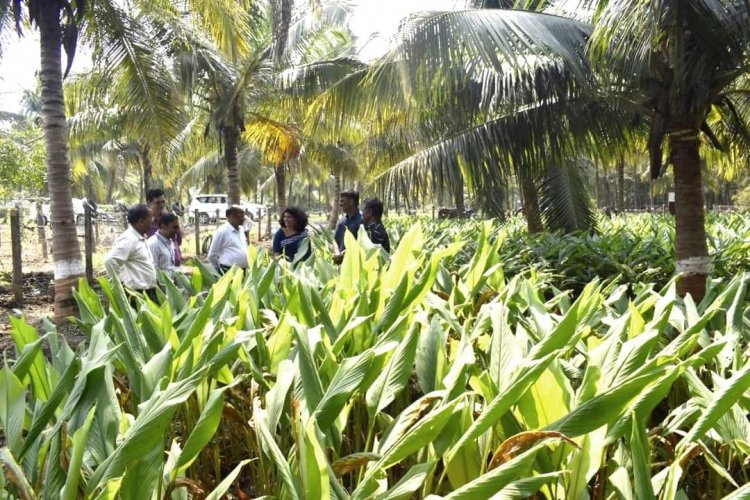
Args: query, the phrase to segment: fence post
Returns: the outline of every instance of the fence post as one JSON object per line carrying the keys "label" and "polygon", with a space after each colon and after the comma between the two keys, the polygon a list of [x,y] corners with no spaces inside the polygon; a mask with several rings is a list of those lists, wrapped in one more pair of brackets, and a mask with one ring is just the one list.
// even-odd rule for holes
{"label": "fence post", "polygon": [[267,215],[267,226],[266,235],[269,239],[270,238],[271,232],[271,210],[268,210]]}
{"label": "fence post", "polygon": [[12,251],[12,259],[13,273],[12,284],[15,302],[20,306],[23,302],[23,285],[22,266],[21,243],[21,235],[20,212],[18,208],[12,208],[10,212],[11,245]]}
{"label": "fence post", "polygon": [[44,261],[48,261],[48,249],[47,245],[46,236],[45,226],[46,222],[44,214],[42,212],[42,204],[40,200],[36,204],[36,219],[38,239],[41,246]]}
{"label": "fence post", "polygon": [[220,221],[220,209],[217,209],[216,212],[215,224],[218,225],[219,225]]}
{"label": "fence post", "polygon": [[258,209],[257,223],[258,227],[258,241],[261,241],[262,237],[262,213],[261,209]]}
{"label": "fence post", "polygon": [[84,200],[83,207],[84,205],[84,237],[85,259],[85,267],[86,277],[89,282],[93,282],[93,242],[92,219],[91,208],[87,200]]}
{"label": "fence post", "polygon": [[199,212],[196,208],[194,215],[195,233],[196,243],[195,241],[196,258],[199,258],[201,254],[200,249],[200,227],[199,216]]}

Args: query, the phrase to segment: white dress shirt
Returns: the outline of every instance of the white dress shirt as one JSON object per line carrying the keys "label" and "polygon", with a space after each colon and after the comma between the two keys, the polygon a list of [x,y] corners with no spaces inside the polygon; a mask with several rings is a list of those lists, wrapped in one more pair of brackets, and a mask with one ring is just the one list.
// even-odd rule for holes
{"label": "white dress shirt", "polygon": [[241,229],[235,229],[228,221],[216,230],[208,254],[208,261],[218,269],[219,266],[231,267],[232,265],[236,265],[242,268],[246,268],[248,264],[247,259],[248,245],[244,233]]}
{"label": "white dress shirt", "polygon": [[175,251],[173,242],[165,237],[158,231],[147,239],[147,245],[152,257],[153,262],[157,270],[161,270],[165,271],[171,275],[175,269]]}
{"label": "white dress shirt", "polygon": [[146,237],[138,232],[130,225],[116,240],[104,260],[105,268],[110,278],[117,276],[123,285],[134,290],[143,290],[156,287],[157,283],[156,269],[146,242]]}

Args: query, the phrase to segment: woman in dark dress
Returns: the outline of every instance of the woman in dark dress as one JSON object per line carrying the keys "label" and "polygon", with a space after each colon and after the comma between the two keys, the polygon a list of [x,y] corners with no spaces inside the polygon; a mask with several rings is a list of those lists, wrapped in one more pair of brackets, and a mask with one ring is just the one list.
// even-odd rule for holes
{"label": "woman in dark dress", "polygon": [[291,262],[295,260],[295,256],[302,246],[306,246],[307,251],[302,259],[308,259],[311,253],[309,234],[306,228],[308,224],[308,216],[303,210],[297,207],[288,207],[283,211],[280,223],[281,227],[276,233],[274,237],[272,249],[274,257],[279,257],[284,256],[286,260]]}

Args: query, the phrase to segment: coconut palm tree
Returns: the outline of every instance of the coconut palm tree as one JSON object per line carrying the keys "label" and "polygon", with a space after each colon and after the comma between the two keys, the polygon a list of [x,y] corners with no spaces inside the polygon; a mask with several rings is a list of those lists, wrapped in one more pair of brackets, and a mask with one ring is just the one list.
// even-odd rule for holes
{"label": "coconut palm tree", "polygon": [[[70,165],[68,155],[68,131],[62,80],[71,68],[79,38],[94,48],[94,59],[106,60],[112,73],[123,75],[119,91],[128,96],[128,106],[142,108],[142,123],[153,130],[171,121],[175,114],[173,103],[169,98],[171,94],[163,91],[163,82],[153,74],[156,67],[154,44],[148,41],[147,30],[139,29],[135,20],[115,3],[105,0],[93,3],[55,0],[0,1],[0,28],[8,27],[10,19],[15,19],[18,31],[26,22],[39,29],[41,61],[41,113],[43,118],[52,219],[55,285],[55,321],[60,322],[76,311],[72,290],[83,273],[83,264],[77,238],[71,199],[72,194]],[[62,67],[62,48],[67,53],[67,63],[64,73]]]}
{"label": "coconut palm tree", "polygon": [[[392,171],[402,173],[408,170],[432,170],[435,178],[450,179],[455,187],[466,181],[489,213],[498,213],[503,205],[502,194],[511,176],[517,176],[521,186],[541,195],[563,194],[561,190],[539,191],[548,165],[557,165],[556,179],[575,174],[576,170],[561,167],[584,153],[605,156],[623,134],[623,120],[619,110],[607,105],[598,93],[584,53],[591,26],[561,17],[529,12],[502,10],[422,13],[404,21],[395,47],[378,63],[338,84],[318,101],[316,108],[344,131],[349,119],[358,122],[349,129],[356,130],[364,125],[377,135],[387,116],[395,113],[413,119],[406,125],[419,132],[410,145],[414,154],[392,167]],[[562,213],[577,217],[576,227],[590,227],[593,220],[592,208],[559,210],[551,209],[557,203],[571,208],[569,195],[547,202],[546,220],[551,227],[570,227],[557,221]],[[463,200],[463,188],[454,188],[457,205]],[[583,187],[585,183],[568,180],[567,187]],[[526,196],[527,203],[536,206],[530,196]]]}
{"label": "coconut palm tree", "polygon": [[56,0],[26,0],[24,10],[19,2],[6,0],[0,3],[0,28],[10,24],[9,17],[14,16],[19,33],[26,16],[31,25],[38,28],[40,34],[41,74],[41,111],[45,141],[54,253],[55,297],[55,320],[61,321],[75,311],[75,303],[71,292],[84,270],[76,232],[72,203],[71,181],[67,150],[67,127],[65,116],[62,82],[63,76],[61,50],[65,48],[68,58],[65,73],[69,71],[74,57],[79,27],[85,12],[83,3],[70,4]]}
{"label": "coconut palm tree", "polygon": [[651,161],[651,174],[655,178],[663,174],[663,149],[668,151],[668,162],[673,168],[676,194],[675,209],[676,230],[675,247],[676,269],[679,277],[678,290],[683,295],[689,293],[697,300],[703,297],[709,266],[704,219],[704,202],[701,171],[701,148],[708,145],[727,150],[729,144],[720,142],[711,121],[720,121],[720,127],[734,129],[733,139],[747,138],[748,115],[737,111],[747,104],[746,93],[738,90],[747,82],[750,44],[750,4],[743,0],[702,1],[666,0],[658,2],[627,2],[600,0],[591,3],[597,12],[590,44],[591,60],[607,85],[617,88],[648,118],[650,129],[648,145]]}

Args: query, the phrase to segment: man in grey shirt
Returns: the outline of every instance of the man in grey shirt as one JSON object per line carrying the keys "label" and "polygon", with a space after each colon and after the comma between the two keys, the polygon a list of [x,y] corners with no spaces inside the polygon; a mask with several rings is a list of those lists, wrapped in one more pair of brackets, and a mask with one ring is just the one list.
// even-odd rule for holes
{"label": "man in grey shirt", "polygon": [[176,268],[176,251],[174,239],[180,229],[179,218],[175,215],[171,213],[163,213],[158,222],[159,230],[147,239],[147,244],[157,270],[162,270],[171,276],[174,272]]}

